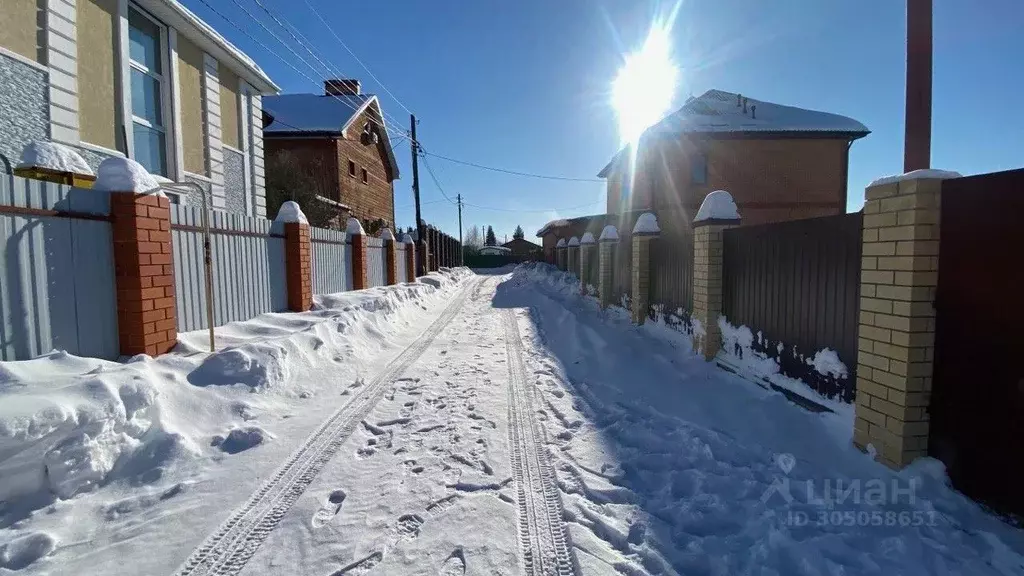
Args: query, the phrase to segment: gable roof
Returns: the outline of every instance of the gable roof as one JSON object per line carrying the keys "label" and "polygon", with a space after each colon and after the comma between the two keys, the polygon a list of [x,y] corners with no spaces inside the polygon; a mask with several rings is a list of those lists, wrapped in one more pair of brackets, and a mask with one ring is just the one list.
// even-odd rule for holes
{"label": "gable roof", "polygon": [[[384,140],[390,166],[396,180],[399,176],[399,170],[377,96],[372,94],[345,95],[297,94],[285,94],[273,96],[265,96],[262,101],[263,109],[271,118],[271,122],[263,128],[264,138],[271,138],[277,136],[338,136],[347,137],[349,130],[361,113],[372,106],[376,113],[376,119],[382,129],[378,131]],[[360,125],[355,130],[363,130]]]}
{"label": "gable roof", "polygon": [[514,245],[523,243],[528,244],[530,248],[539,250],[543,247],[535,243],[529,241],[524,238],[514,238],[510,241],[502,244],[502,246],[511,248]]}
{"label": "gable roof", "polygon": [[[712,89],[697,97],[689,99],[685,105],[646,130],[643,137],[652,137],[687,134],[739,134],[750,133],[786,135],[830,135],[854,140],[867,135],[870,131],[862,124],[854,119],[836,114],[789,106],[748,98],[745,112],[740,99],[741,95],[720,90]],[[626,149],[622,149],[600,173],[599,177],[606,177],[617,160]]]}

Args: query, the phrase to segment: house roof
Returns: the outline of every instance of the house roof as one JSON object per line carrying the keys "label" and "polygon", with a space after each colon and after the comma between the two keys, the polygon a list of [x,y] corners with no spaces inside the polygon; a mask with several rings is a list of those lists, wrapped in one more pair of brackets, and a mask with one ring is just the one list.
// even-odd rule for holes
{"label": "house roof", "polygon": [[502,246],[511,248],[513,245],[523,243],[529,244],[531,248],[539,250],[543,248],[541,246],[535,243],[529,241],[524,238],[512,238],[514,239],[503,244]]}
{"label": "house roof", "polygon": [[399,170],[377,96],[372,94],[344,95],[299,94],[284,94],[262,98],[263,109],[271,118],[271,122],[262,129],[265,137],[302,135],[309,136],[346,136],[349,129],[363,111],[372,106],[376,111],[376,121],[380,123],[381,128],[378,132],[384,139],[390,166],[396,179],[399,177]]}
{"label": "house roof", "polygon": [[606,224],[619,225],[624,221],[630,221],[634,218],[647,211],[645,210],[639,210],[637,211],[628,211],[623,213],[601,214],[582,216],[569,219],[559,219],[550,221],[537,231],[536,236],[543,237],[550,233],[557,233],[565,228],[580,226],[581,224],[585,226],[585,230],[599,235]]}
{"label": "house roof", "polygon": [[[870,131],[861,123],[851,118],[836,114],[783,105],[746,97],[746,112],[740,102],[741,95],[720,90],[712,89],[697,97],[689,99],[685,105],[646,130],[643,137],[690,134],[742,134],[746,133],[775,134],[782,136],[805,135],[832,135],[853,140],[867,135]],[[618,158],[624,153],[624,149],[599,173],[599,177],[606,177]]]}

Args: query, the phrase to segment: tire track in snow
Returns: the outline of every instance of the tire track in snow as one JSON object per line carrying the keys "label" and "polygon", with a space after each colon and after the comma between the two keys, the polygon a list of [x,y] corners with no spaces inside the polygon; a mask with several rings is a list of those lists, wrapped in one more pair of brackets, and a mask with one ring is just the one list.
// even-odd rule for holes
{"label": "tire track in snow", "polygon": [[526,380],[526,372],[522,354],[522,342],[515,313],[506,308],[502,312],[509,371],[509,441],[518,511],[518,533],[527,576],[564,576],[577,574],[576,564],[571,554],[567,535],[563,520],[563,510],[554,472],[547,457],[546,449],[541,443],[542,433],[532,415],[532,394]]}
{"label": "tire track in snow", "polygon": [[[390,382],[402,373],[423,354],[426,349],[462,308],[470,293],[467,285],[434,322],[424,332],[348,402],[322,423],[266,482],[212,534],[195,550],[175,573],[179,576],[225,576],[238,574],[290,508],[317,476],[321,470],[384,395]],[[475,289],[483,279],[476,281]]]}

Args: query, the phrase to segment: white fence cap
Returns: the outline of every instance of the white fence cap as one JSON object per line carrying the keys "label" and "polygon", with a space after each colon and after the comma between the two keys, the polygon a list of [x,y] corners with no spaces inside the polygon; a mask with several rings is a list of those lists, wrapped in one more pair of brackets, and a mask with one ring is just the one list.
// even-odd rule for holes
{"label": "white fence cap", "polygon": [[730,193],[724,190],[717,190],[708,194],[703,201],[693,222],[699,222],[709,220],[740,220],[740,215],[738,209]]}

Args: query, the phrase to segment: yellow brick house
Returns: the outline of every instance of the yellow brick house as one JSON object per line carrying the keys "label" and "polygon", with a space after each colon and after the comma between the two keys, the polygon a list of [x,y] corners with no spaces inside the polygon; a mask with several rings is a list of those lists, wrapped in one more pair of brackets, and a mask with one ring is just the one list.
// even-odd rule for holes
{"label": "yellow brick house", "polygon": [[[192,180],[210,191],[214,209],[266,217],[262,122],[262,95],[279,93],[278,87],[252,60],[176,0],[3,0],[3,16],[0,20],[0,171],[9,172],[18,162],[23,146],[34,140],[50,140],[73,147],[94,169],[105,157],[127,154],[152,172],[175,181]],[[189,203],[185,194],[171,200]]]}

